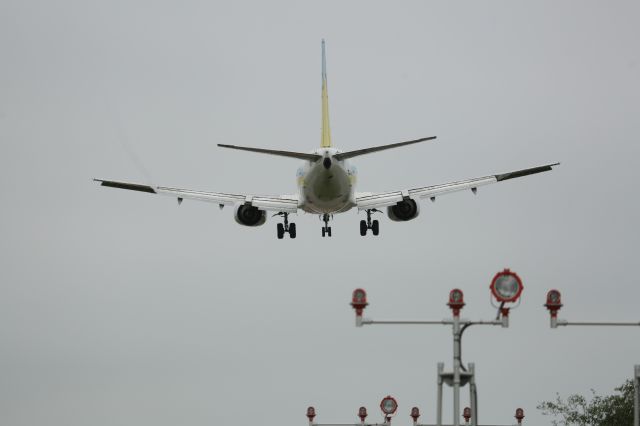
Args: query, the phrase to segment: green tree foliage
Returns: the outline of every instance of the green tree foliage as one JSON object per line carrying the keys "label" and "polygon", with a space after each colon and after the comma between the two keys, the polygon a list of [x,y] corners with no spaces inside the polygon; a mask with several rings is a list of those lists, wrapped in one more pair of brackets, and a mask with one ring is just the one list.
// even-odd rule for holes
{"label": "green tree foliage", "polygon": [[542,411],[544,415],[550,415],[561,419],[551,421],[554,426],[633,426],[634,392],[633,380],[629,380],[616,389],[614,395],[599,396],[591,389],[592,397],[590,401],[582,395],[574,394],[563,400],[558,394],[555,401],[546,401],[539,404],[537,408]]}

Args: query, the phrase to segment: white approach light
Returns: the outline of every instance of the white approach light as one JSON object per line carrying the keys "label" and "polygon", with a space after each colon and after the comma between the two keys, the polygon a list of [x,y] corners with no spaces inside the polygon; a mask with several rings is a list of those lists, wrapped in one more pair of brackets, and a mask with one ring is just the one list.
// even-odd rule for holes
{"label": "white approach light", "polygon": [[500,302],[515,302],[521,295],[523,288],[522,282],[518,275],[506,269],[496,275],[491,284],[491,290],[495,298]]}
{"label": "white approach light", "polygon": [[497,280],[496,285],[496,290],[500,296],[506,299],[510,299],[516,295],[519,289],[519,284],[516,279],[512,276],[508,275],[509,276],[502,276]]}
{"label": "white approach light", "polygon": [[398,406],[397,402],[394,397],[388,396],[381,401],[380,407],[384,414],[389,415],[393,415],[397,410]]}

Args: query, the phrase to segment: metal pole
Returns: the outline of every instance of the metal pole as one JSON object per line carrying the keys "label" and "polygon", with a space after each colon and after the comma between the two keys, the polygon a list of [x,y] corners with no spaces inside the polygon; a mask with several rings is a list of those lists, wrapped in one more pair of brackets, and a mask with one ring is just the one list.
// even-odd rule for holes
{"label": "metal pole", "polygon": [[468,366],[469,372],[471,373],[470,384],[470,395],[471,417],[471,426],[478,426],[478,417],[477,394],[477,390],[475,380],[475,363],[469,363]]}
{"label": "metal pole", "polygon": [[371,325],[375,324],[380,325],[445,325],[452,324],[451,320],[403,320],[379,320],[363,319],[362,322],[363,325]]}
{"label": "metal pole", "polygon": [[453,389],[454,393],[453,416],[453,426],[460,426],[460,386],[461,382],[460,377],[460,323],[459,316],[454,314],[453,332],[454,342],[454,346],[453,350],[454,354],[453,365],[454,372]]}
{"label": "metal pole", "polygon": [[438,376],[437,383],[438,387],[437,398],[437,418],[436,420],[437,426],[442,426],[443,392],[443,381],[442,374],[444,370],[444,363],[440,362],[437,367],[438,367]]}
{"label": "metal pole", "polygon": [[634,406],[634,426],[640,426],[640,365],[634,365],[634,387],[635,391]]}
{"label": "metal pole", "polygon": [[557,326],[640,326],[640,322],[579,322],[563,320],[557,320]]}

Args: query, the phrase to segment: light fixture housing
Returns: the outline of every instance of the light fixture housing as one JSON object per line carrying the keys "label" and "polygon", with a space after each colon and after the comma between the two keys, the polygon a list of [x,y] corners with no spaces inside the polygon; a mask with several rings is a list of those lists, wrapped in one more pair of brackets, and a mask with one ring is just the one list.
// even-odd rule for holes
{"label": "light fixture housing", "polygon": [[363,423],[368,415],[366,407],[362,406],[363,407],[360,407],[358,412],[358,416]]}
{"label": "light fixture housing", "polygon": [[351,305],[357,312],[357,313],[361,314],[363,309],[368,305],[367,298],[367,294],[365,290],[361,288],[358,288],[353,291],[352,296],[352,300]]}
{"label": "light fixture housing", "polygon": [[449,302],[446,304],[454,311],[454,315],[458,315],[460,310],[465,306],[464,298],[464,294],[461,289],[456,288],[451,290],[449,296]]}
{"label": "light fixture housing", "polygon": [[396,399],[390,396],[386,396],[388,397],[383,398],[380,404],[380,407],[382,411],[385,415],[390,416],[396,413],[398,406]]}
{"label": "light fixture housing", "polygon": [[550,310],[558,310],[563,306],[561,302],[561,294],[558,290],[554,289],[551,289],[547,294],[545,307]]}
{"label": "light fixture housing", "polygon": [[308,417],[310,423],[311,422],[312,422],[316,415],[315,409],[312,405],[307,408],[307,412],[306,416]]}
{"label": "light fixture housing", "polygon": [[420,412],[418,407],[413,407],[411,410],[410,417],[412,417],[413,421],[416,422],[420,416]]}
{"label": "light fixture housing", "polygon": [[492,294],[497,301],[501,303],[512,303],[517,301],[521,296],[523,289],[522,281],[518,275],[508,269],[505,269],[495,275],[490,285],[490,289]]}
{"label": "light fixture housing", "polygon": [[471,408],[469,407],[465,407],[463,411],[463,417],[464,417],[466,422],[468,423],[471,417]]}

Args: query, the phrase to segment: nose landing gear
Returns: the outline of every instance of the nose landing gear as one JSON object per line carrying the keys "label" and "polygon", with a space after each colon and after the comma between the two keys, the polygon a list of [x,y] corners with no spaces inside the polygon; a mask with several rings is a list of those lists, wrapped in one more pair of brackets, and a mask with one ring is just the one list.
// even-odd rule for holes
{"label": "nose landing gear", "polygon": [[283,217],[284,223],[277,223],[277,239],[283,239],[285,233],[289,233],[291,239],[296,239],[296,224],[294,223],[289,224],[288,219],[289,213],[280,212],[274,215],[274,216],[278,215]]}
{"label": "nose landing gear", "polygon": [[367,232],[370,228],[374,236],[379,235],[379,220],[372,220],[371,217],[372,213],[380,212],[380,210],[374,209],[366,209],[367,218],[365,222],[365,220],[360,220],[360,236],[366,236]]}
{"label": "nose landing gear", "polygon": [[323,220],[325,224],[322,228],[322,237],[326,236],[331,237],[331,228],[332,227],[328,226],[329,221],[332,217],[332,216],[326,213],[322,215],[322,220]]}

